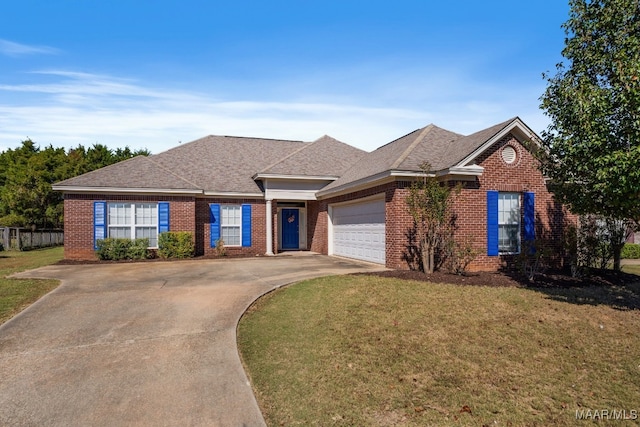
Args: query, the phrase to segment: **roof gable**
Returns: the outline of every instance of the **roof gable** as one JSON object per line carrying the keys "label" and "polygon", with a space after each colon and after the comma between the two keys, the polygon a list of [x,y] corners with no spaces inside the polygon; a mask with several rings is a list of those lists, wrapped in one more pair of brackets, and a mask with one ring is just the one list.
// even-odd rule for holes
{"label": "roof gable", "polygon": [[510,133],[521,141],[528,140],[538,144],[539,138],[518,116],[511,119],[463,138],[459,143],[464,148],[459,151],[457,155],[461,159],[454,162],[453,165],[458,166],[465,166],[472,163],[477,157],[487,150],[505,136]]}
{"label": "roof gable", "polygon": [[293,151],[285,157],[268,166],[259,172],[256,176],[265,175],[302,176],[308,177],[319,176],[331,176],[336,178],[340,176],[349,168],[359,160],[366,152],[325,135],[313,142],[305,144],[297,150]]}
{"label": "roof gable", "polygon": [[428,131],[421,136],[411,151],[394,169],[413,171],[422,171],[422,166],[425,162],[430,165],[432,170],[438,170],[447,166],[447,160],[445,154],[455,143],[462,135],[443,129],[434,125],[430,125]]}
{"label": "roof gable", "polygon": [[441,166],[441,153],[445,152],[447,146],[462,136],[431,124],[408,134],[379,148],[363,157],[358,163],[344,173],[342,177],[327,186],[323,191],[329,191],[369,177],[380,175],[393,171],[403,171],[418,172],[422,171],[422,164],[427,161],[433,168]]}
{"label": "roof gable", "polygon": [[368,177],[374,176],[385,171],[391,170],[395,162],[400,159],[416,140],[424,128],[412,132],[365,155],[342,175],[340,178],[330,184],[322,190],[323,192],[355,182]]}
{"label": "roof gable", "polygon": [[323,196],[327,194],[393,175],[402,175],[423,173],[422,165],[426,163],[430,165],[430,172],[441,174],[455,169],[459,173],[481,173],[482,168],[472,168],[474,159],[508,133],[511,132],[521,139],[537,139],[535,135],[519,118],[515,117],[470,135],[466,136],[440,128],[432,124],[393,141],[362,157],[360,161],[347,171],[337,180],[331,183],[319,193]]}

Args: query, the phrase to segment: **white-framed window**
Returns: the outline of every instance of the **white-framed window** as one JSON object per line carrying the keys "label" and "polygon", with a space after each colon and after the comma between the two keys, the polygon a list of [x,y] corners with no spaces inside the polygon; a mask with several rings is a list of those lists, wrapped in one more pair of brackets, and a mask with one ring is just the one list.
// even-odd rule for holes
{"label": "white-framed window", "polygon": [[117,238],[127,238],[131,239],[142,238],[149,238],[149,247],[155,248],[158,244],[158,203],[130,203],[116,202],[108,204],[108,213],[107,217],[108,233],[108,237]]}
{"label": "white-framed window", "polygon": [[240,205],[221,205],[221,212],[220,235],[226,246],[241,246],[242,226],[242,214]]}
{"label": "white-framed window", "polygon": [[498,248],[500,253],[519,253],[520,249],[520,193],[506,193],[500,192],[498,196]]}

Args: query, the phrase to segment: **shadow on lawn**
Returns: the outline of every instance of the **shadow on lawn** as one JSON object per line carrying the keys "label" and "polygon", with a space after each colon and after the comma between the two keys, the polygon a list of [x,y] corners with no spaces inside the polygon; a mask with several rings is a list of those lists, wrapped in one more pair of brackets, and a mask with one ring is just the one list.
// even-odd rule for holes
{"label": "shadow on lawn", "polygon": [[596,286],[565,288],[540,288],[530,287],[530,289],[546,294],[553,300],[582,305],[607,305],[620,310],[640,310],[640,287],[637,283],[632,285]]}
{"label": "shadow on lawn", "polygon": [[[542,293],[554,300],[581,305],[607,305],[618,310],[640,310],[640,277],[636,275],[612,270],[593,270],[589,276],[578,279],[562,273],[549,273],[536,276],[535,280],[532,284],[524,277],[513,274],[512,278],[528,289]],[[504,274],[512,275],[505,271]]]}

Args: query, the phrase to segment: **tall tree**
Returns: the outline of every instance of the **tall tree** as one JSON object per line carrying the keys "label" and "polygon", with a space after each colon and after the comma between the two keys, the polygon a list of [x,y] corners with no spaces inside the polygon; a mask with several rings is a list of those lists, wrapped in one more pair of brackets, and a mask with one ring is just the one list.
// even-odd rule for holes
{"label": "tall tree", "polygon": [[52,191],[51,183],[57,181],[59,177],[56,172],[66,163],[66,154],[64,149],[60,148],[56,149],[50,146],[43,150],[33,146],[31,141],[25,141],[20,149],[16,150],[8,156],[9,160],[3,169],[5,176],[4,184],[0,190],[1,203],[0,212],[4,215],[0,220],[4,225],[13,226],[58,227],[62,225],[62,199],[61,195]]}
{"label": "tall tree", "polygon": [[51,184],[69,178],[139,155],[150,155],[147,149],[132,151],[128,148],[112,150],[102,144],[96,144],[87,150],[81,145],[66,152],[63,148],[56,148],[49,146],[42,150],[32,140],[25,140],[19,148],[0,153],[0,226],[31,227],[44,228],[61,227],[63,223],[63,200],[60,193],[52,191]]}
{"label": "tall tree", "polygon": [[553,184],[552,189],[557,198],[577,214],[595,214],[616,220],[640,220],[640,8],[638,0],[570,0],[570,17],[563,27],[566,34],[565,45],[562,54],[566,61],[557,65],[557,75],[544,75],[549,85],[541,98],[541,107],[552,122],[543,134],[542,148],[537,154],[543,171]]}

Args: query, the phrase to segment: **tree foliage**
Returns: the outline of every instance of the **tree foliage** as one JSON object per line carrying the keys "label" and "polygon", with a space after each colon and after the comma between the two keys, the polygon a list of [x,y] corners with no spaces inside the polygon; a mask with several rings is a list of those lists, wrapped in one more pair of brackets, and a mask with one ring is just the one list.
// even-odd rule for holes
{"label": "tree foliage", "polygon": [[447,242],[447,237],[450,236],[453,215],[451,211],[452,199],[452,188],[442,184],[434,177],[427,175],[431,165],[425,164],[421,166],[426,176],[421,180],[412,183],[406,200],[409,211],[414,221],[419,255],[422,268],[425,273],[432,273],[436,268],[436,255],[439,251],[443,251]]}
{"label": "tree foliage", "polygon": [[112,150],[102,144],[96,144],[87,149],[81,145],[68,151],[50,145],[43,149],[27,138],[19,148],[6,150],[0,154],[0,226],[48,228],[60,228],[63,224],[63,202],[61,194],[52,190],[51,184],[139,155],[150,155],[147,149],[133,151],[128,148]]}
{"label": "tree foliage", "polygon": [[563,27],[567,36],[562,54],[568,64],[558,63],[556,76],[544,75],[549,85],[541,99],[541,106],[552,122],[543,134],[542,149],[537,153],[544,173],[553,183],[552,189],[558,199],[570,207],[571,211],[578,214],[596,214],[617,220],[640,219],[640,10],[638,0],[570,0],[570,17]]}

